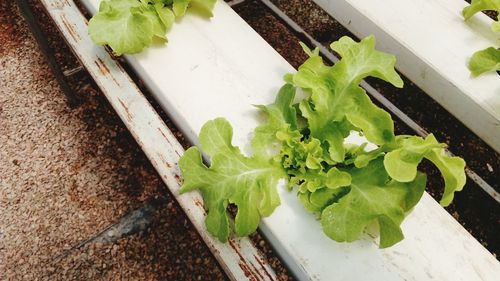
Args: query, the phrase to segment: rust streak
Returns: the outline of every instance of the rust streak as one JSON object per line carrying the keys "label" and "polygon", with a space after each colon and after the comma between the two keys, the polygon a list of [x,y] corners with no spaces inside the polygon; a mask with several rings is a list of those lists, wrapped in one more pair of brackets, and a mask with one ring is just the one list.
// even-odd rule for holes
{"label": "rust streak", "polygon": [[173,167],[172,166],[164,157],[162,154],[158,153],[157,154],[158,156],[161,160],[164,165],[165,165],[169,168]]}
{"label": "rust streak", "polygon": [[101,68],[100,64],[96,61],[94,61],[94,62],[99,70],[99,71],[102,75],[106,75],[106,74],[102,68]]}
{"label": "rust streak", "polygon": [[110,75],[112,79],[115,83],[116,85],[120,87],[120,85],[113,75],[110,74]]}
{"label": "rust streak", "polygon": [[253,272],[246,264],[241,261],[239,261],[239,265],[242,270],[247,278],[252,281],[258,281],[255,276]]}
{"label": "rust streak", "polygon": [[[173,146],[170,140],[166,135],[161,129],[162,128],[157,128],[157,129],[168,143]],[[176,150],[173,151],[180,157],[182,157],[182,155]]]}
{"label": "rust streak", "polygon": [[73,26],[67,19],[63,13],[61,16],[61,18],[62,22],[71,36],[74,40],[76,42],[80,40],[81,40],[81,38],[77,31],[75,30]]}
{"label": "rust streak", "polygon": [[118,100],[119,101],[121,105],[124,109],[126,113],[128,121],[132,121],[133,117],[129,111],[128,107],[125,104],[119,97]]}
{"label": "rust streak", "polygon": [[179,157],[183,157],[182,156],[176,149],[175,152]]}
{"label": "rust streak", "polygon": [[270,274],[268,270],[263,262],[260,257],[254,254],[254,257],[260,265],[262,269],[265,273],[269,279],[270,280],[274,280],[271,274]]}
{"label": "rust streak", "polygon": [[259,271],[254,265],[253,263],[250,263],[251,267],[255,270],[253,271],[256,272],[261,280],[264,280],[264,278]]}
{"label": "rust streak", "polygon": [[183,183],[182,182],[182,180],[181,176],[177,175],[179,174],[174,174],[174,177],[179,184]]}
{"label": "rust streak", "polygon": [[60,1],[55,1],[51,3],[51,6],[56,9],[62,9],[63,5]]}
{"label": "rust streak", "polygon": [[232,240],[228,240],[228,242],[231,247],[239,257],[240,261],[239,262],[240,269],[241,268],[245,274],[245,276],[249,278],[249,280],[254,280],[258,281],[260,280],[256,274],[251,270],[247,264],[247,262],[243,257],[236,246]]}
{"label": "rust streak", "polygon": [[102,67],[103,68],[103,72],[107,73],[105,74],[110,74],[110,70],[109,69],[102,59],[99,56],[98,59],[97,59],[99,63]]}
{"label": "rust streak", "polygon": [[162,128],[157,128],[157,129],[168,143],[171,144],[170,140],[169,139],[161,129]]}
{"label": "rust streak", "polygon": [[[169,139],[165,134],[160,128],[157,128],[157,129],[168,143],[173,146],[170,140]],[[182,157],[181,153],[180,153],[176,150],[173,151],[180,157]]]}
{"label": "rust streak", "polygon": [[105,76],[109,74],[109,75],[116,85],[121,86],[112,74],[106,63],[99,57],[98,56],[97,61],[94,61],[94,62],[98,68],[101,73],[101,74]]}
{"label": "rust streak", "polygon": [[202,209],[205,216],[207,215],[206,211],[205,211],[203,203],[198,200],[195,200],[194,203]]}

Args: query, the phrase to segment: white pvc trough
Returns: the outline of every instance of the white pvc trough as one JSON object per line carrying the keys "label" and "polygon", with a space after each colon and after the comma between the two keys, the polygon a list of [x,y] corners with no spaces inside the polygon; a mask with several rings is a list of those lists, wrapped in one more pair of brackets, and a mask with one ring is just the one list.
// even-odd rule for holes
{"label": "white pvc trough", "polygon": [[[249,136],[258,123],[256,110],[251,104],[267,104],[273,101],[278,89],[283,83],[283,74],[296,71],[230,8],[222,0],[216,4],[213,17],[210,21],[188,13],[168,34],[169,44],[151,48],[139,55],[127,56],[127,60],[149,88],[157,100],[191,142],[197,144],[197,134],[205,121],[221,116],[228,119],[234,126],[234,144],[241,146],[248,151]],[[422,200],[402,226],[406,239],[390,249],[380,250],[373,239],[368,237],[353,243],[338,243],[329,239],[323,234],[320,224],[302,208],[295,195],[284,188],[279,188],[282,204],[273,215],[263,220],[260,228],[287,265],[300,280],[465,280],[499,280],[500,263],[428,194],[424,194]],[[252,279],[247,276],[230,274],[234,270],[238,272],[237,265],[216,249],[227,249],[212,240],[210,247],[219,259],[230,264],[224,267],[233,280]],[[149,143],[142,148],[157,153],[156,157],[161,160],[162,147]],[[100,0],[82,0],[93,14],[96,10]],[[136,127],[138,134],[148,134],[149,123],[145,122],[143,127]],[[194,195],[178,195],[174,187],[174,194],[181,201]],[[122,95],[120,91],[106,93],[113,99]],[[158,144],[163,145],[162,137],[157,134],[152,135],[158,137]],[[208,234],[198,228],[205,240]],[[95,46],[95,52],[102,52],[102,48]],[[199,210],[197,210],[196,222],[199,222]],[[135,106],[132,98],[129,106]],[[173,184],[165,176],[164,181]],[[247,247],[247,251],[254,251]]]}
{"label": "white pvc trough", "polygon": [[466,65],[473,52],[492,46],[500,46],[500,33],[493,33],[490,27],[493,20],[482,13],[478,13],[465,23],[461,11],[468,3],[462,0],[313,0],[353,33],[361,38],[371,34],[376,36],[379,49],[397,55],[397,67],[400,71],[473,131],[494,149],[500,153],[500,77],[496,72],[484,74],[476,78],[472,78]]}

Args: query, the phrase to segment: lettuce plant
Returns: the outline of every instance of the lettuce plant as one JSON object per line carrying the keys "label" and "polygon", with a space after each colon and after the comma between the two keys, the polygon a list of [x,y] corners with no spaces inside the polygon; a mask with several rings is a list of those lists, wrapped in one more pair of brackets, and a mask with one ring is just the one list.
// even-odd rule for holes
{"label": "lettuce plant", "polygon": [[[341,242],[358,240],[368,226],[377,225],[380,233],[380,248],[388,247],[402,240],[403,234],[400,225],[406,216],[422,197],[426,183],[426,176],[417,170],[419,163],[426,158],[440,170],[445,182],[444,193],[440,201],[443,206],[450,204],[456,191],[461,190],[465,184],[464,162],[461,158],[448,156],[445,152],[445,144],[439,143],[432,134],[424,138],[415,136],[395,135],[391,115],[374,104],[359,84],[366,77],[377,77],[401,88],[404,83],[394,69],[396,57],[375,50],[375,38],[370,36],[357,43],[347,36],[331,44],[331,48],[343,58],[333,66],[325,65],[317,49],[313,50],[303,47],[309,58],[301,65],[296,73],[285,75],[285,84],[280,90],[273,104],[258,107],[267,117],[267,121],[256,128],[251,143],[255,154],[248,157],[241,154],[238,148],[231,144],[232,128],[226,120],[220,118],[210,121],[203,126],[199,137],[202,150],[211,157],[211,166],[207,168],[197,147],[189,148],[179,162],[185,180],[180,192],[199,189],[202,193],[208,213],[206,224],[208,231],[222,241],[227,241],[233,228],[237,236],[248,235],[257,229],[260,218],[270,215],[280,202],[276,189],[280,179],[285,179],[289,188],[294,190],[305,209],[317,216],[326,235],[332,239]],[[360,145],[347,144],[346,139],[351,134],[363,135],[367,142]],[[233,203],[237,208],[234,228],[230,223],[227,207]],[[297,102],[295,94],[298,88],[308,96]]]}
{"label": "lettuce plant", "polygon": [[[482,73],[494,71],[500,71],[500,51],[498,48],[491,47],[475,52],[472,56],[468,63],[468,67],[474,77],[481,75]],[[467,20],[475,14],[479,12],[488,10],[493,11],[500,12],[500,0],[472,0],[470,5],[464,8],[462,13],[465,20]],[[500,32],[500,22],[497,15],[497,21],[494,21],[491,26],[492,31],[496,32]]]}
{"label": "lettuce plant", "polygon": [[184,15],[189,5],[195,5],[199,7],[210,15],[215,4],[216,0],[102,0],[99,7],[99,11],[89,22],[89,33],[92,40],[99,45],[109,45],[116,55],[138,53],[152,44],[154,38],[161,40],[166,41],[166,32],[173,24],[176,18]]}

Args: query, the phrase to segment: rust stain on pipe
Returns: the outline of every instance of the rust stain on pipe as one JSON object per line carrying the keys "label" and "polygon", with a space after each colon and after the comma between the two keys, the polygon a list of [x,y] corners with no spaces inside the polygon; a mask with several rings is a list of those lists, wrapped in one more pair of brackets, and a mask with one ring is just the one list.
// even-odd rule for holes
{"label": "rust stain on pipe", "polygon": [[62,9],[64,7],[64,3],[60,1],[54,1],[50,4],[53,8],[58,9]]}
{"label": "rust stain on pipe", "polygon": [[109,75],[116,85],[120,86],[120,85],[111,72],[109,68],[105,62],[99,57],[94,62],[96,65],[100,73],[104,76],[105,76]]}
{"label": "rust stain on pipe", "polygon": [[203,211],[204,215],[206,216],[207,214],[205,210],[204,206],[202,202],[198,200],[196,200],[194,201],[195,205],[199,206]]}
{"label": "rust stain on pipe", "polygon": [[260,279],[260,280],[264,280],[264,278],[259,271],[254,265],[252,262],[251,264],[250,264],[252,268],[253,268],[255,273],[257,273]]}
{"label": "rust stain on pipe", "polygon": [[249,261],[245,260],[232,240],[228,240],[228,242],[231,247],[239,257],[239,263],[238,263],[240,267],[244,273],[246,277],[253,281],[258,281],[263,280],[261,276],[259,277],[260,274],[256,274],[249,266],[247,263]]}
{"label": "rust stain on pipe", "polygon": [[264,263],[261,259],[261,258],[256,255],[254,255],[255,260],[260,264],[261,268],[265,273],[267,277],[271,280],[273,280],[273,278],[271,274],[266,267]]}
{"label": "rust stain on pipe", "polygon": [[180,175],[176,174],[174,174],[174,177],[179,184],[180,185],[182,185],[182,179]]}
{"label": "rust stain on pipe", "polygon": [[172,166],[165,158],[162,154],[158,153],[157,154],[158,156],[161,160],[164,165],[168,167],[166,168],[171,168]]}
{"label": "rust stain on pipe", "polygon": [[64,14],[61,15],[61,20],[68,32],[75,42],[77,42],[81,40],[81,38],[77,31],[74,29],[74,25],[69,22]]}
{"label": "rust stain on pipe", "polygon": [[109,69],[101,58],[99,57],[97,60],[99,65],[101,66],[100,69],[104,76],[105,75],[110,74],[110,70]]}
{"label": "rust stain on pipe", "polygon": [[[170,140],[167,136],[163,131],[161,128],[157,128],[157,129],[164,138],[169,144],[173,146],[173,145]],[[173,151],[180,157],[183,156],[176,150]]]}
{"label": "rust stain on pipe", "polygon": [[98,61],[94,61],[94,62],[98,68],[99,72],[103,75],[105,76],[107,74],[103,68],[102,70],[102,68]]}
{"label": "rust stain on pipe", "polygon": [[164,138],[170,145],[171,143],[169,139],[161,129],[162,128],[157,128],[157,129]]}
{"label": "rust stain on pipe", "polygon": [[118,100],[121,105],[124,109],[126,113],[127,120],[130,122],[132,121],[133,117],[130,112],[128,108],[123,101],[119,98],[118,99]]}
{"label": "rust stain on pipe", "polygon": [[246,264],[240,260],[238,264],[244,273],[247,278],[252,281],[259,281],[252,270]]}

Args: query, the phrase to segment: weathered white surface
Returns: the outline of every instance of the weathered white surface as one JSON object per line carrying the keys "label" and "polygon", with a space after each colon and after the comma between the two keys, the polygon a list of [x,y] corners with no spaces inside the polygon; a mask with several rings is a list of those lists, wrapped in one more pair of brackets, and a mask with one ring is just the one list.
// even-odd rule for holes
{"label": "weathered white surface", "polygon": [[[282,75],[295,70],[281,57],[235,13],[220,0],[214,11],[215,18],[207,20],[188,14],[168,33],[169,45],[152,48],[139,55],[127,57],[132,66],[146,83],[160,103],[192,142],[197,143],[197,133],[206,121],[221,116],[226,118],[234,125],[235,144],[248,148],[249,136],[258,122],[257,111],[251,104],[266,104],[271,102],[282,83]],[[294,194],[280,188],[282,204],[273,215],[262,222],[261,229],[300,280],[465,280],[496,280],[500,272],[500,265],[490,253],[482,246],[427,194],[402,226],[407,238],[392,249],[379,250],[373,239],[369,238],[353,243],[336,243],[324,235],[318,222],[301,207]],[[94,13],[99,0],[83,0]]]}
{"label": "weathered white surface", "polygon": [[376,35],[378,48],[397,55],[397,68],[449,111],[497,151],[500,152],[500,76],[496,73],[488,73],[472,79],[466,65],[472,53],[487,47],[500,45],[500,33],[494,34],[490,28],[492,20],[482,13],[477,14],[465,23],[460,11],[468,4],[462,0],[334,0],[313,0],[357,36],[362,37],[372,34]]}
{"label": "weathered white surface", "polygon": [[92,42],[87,34],[87,22],[74,3],[70,0],[42,0],[42,2],[71,47],[82,63],[92,76],[119,116],[130,131],[170,190],[224,270],[232,280],[271,281],[276,279],[274,272],[248,238],[235,238],[225,244],[221,243],[207,232],[204,225],[205,211],[202,204],[202,199],[199,193],[194,192],[181,196],[178,192],[181,182],[180,172],[177,163],[184,150],[180,144],[141,92],[120,65],[102,48],[97,46]]}

